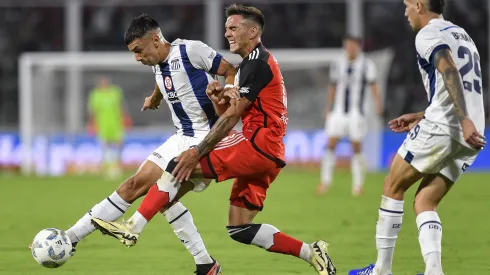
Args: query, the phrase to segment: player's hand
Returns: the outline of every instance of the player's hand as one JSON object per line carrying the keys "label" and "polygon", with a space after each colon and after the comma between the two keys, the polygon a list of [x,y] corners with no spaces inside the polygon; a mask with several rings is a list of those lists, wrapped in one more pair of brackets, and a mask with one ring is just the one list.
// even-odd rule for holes
{"label": "player's hand", "polygon": [[415,127],[422,118],[418,113],[412,113],[408,114],[405,114],[397,118],[390,121],[389,122],[389,126],[392,131],[398,133],[406,132],[410,131],[413,127]]}
{"label": "player's hand", "polygon": [[218,104],[222,105],[223,104],[230,103],[231,99],[232,100],[238,101],[240,98],[241,96],[238,87],[231,87],[224,89],[224,90],[220,95]]}
{"label": "player's hand", "polygon": [[199,163],[199,161],[196,150],[192,148],[183,152],[176,158],[177,164],[175,168],[172,173],[176,178],[178,182],[188,181]]}
{"label": "player's hand", "polygon": [[486,142],[485,137],[478,132],[474,124],[471,119],[467,118],[461,121],[461,124],[463,132],[464,139],[469,145],[478,150],[482,149],[486,144]]}
{"label": "player's hand", "polygon": [[220,101],[220,95],[222,91],[223,93],[223,88],[219,82],[215,80],[208,84],[206,91],[206,93],[209,99],[215,103],[218,104]]}
{"label": "player's hand", "polygon": [[154,110],[158,109],[162,101],[163,97],[164,96],[160,93],[156,94],[158,95],[152,95],[148,97],[146,97],[143,105],[141,111],[144,111],[148,109],[153,110]]}

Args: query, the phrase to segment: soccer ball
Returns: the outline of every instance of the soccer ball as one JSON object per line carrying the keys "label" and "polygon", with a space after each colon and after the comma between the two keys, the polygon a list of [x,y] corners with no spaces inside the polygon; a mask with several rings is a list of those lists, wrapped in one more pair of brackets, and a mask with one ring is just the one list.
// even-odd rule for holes
{"label": "soccer ball", "polygon": [[61,266],[67,262],[71,256],[70,253],[72,249],[72,245],[70,239],[66,235],[64,231],[54,228],[48,228],[42,230],[35,236],[33,241],[31,250],[33,258],[38,262],[41,266],[49,268],[57,268]]}

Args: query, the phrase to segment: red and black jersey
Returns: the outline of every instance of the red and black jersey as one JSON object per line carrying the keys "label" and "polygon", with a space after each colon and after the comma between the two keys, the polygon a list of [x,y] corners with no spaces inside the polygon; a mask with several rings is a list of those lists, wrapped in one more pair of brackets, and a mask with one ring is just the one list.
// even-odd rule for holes
{"label": "red and black jersey", "polygon": [[246,98],[253,103],[242,115],[243,133],[254,145],[255,149],[280,165],[281,167],[285,165],[284,158],[285,150],[283,140],[285,135],[288,118],[287,107],[287,94],[279,65],[271,53],[260,42],[253,51],[246,57],[242,61],[235,79],[235,85],[238,85],[241,96]]}

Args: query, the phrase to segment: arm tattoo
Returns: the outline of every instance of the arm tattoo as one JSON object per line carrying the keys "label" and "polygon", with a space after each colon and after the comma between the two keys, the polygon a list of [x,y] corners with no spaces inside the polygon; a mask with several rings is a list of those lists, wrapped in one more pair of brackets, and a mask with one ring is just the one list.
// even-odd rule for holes
{"label": "arm tattoo", "polygon": [[451,58],[449,50],[439,50],[434,57],[434,64],[437,69],[440,61],[444,59],[449,66],[446,66],[441,72],[444,82],[446,88],[454,104],[457,117],[461,121],[468,116],[466,105],[464,97],[464,90],[462,81],[461,76],[458,69],[453,65],[454,63]]}
{"label": "arm tattoo", "polygon": [[201,158],[214,149],[215,146],[224,138],[225,138],[237,123],[240,118],[239,116],[229,116],[223,115],[225,116],[220,116],[218,120],[204,139],[203,141],[198,144],[195,148],[199,159]]}

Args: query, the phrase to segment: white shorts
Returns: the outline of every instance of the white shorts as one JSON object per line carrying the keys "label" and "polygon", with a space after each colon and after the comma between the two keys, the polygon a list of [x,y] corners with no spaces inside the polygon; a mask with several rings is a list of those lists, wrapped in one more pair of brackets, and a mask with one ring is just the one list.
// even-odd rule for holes
{"label": "white shorts", "polygon": [[[193,137],[185,136],[180,133],[176,133],[170,137],[160,146],[151,154],[147,158],[147,160],[151,161],[159,166],[163,170],[165,171],[169,162],[174,158],[178,156],[183,152],[193,146],[197,145],[202,141],[203,137]],[[202,179],[193,179],[189,180],[195,185],[194,191],[200,192],[207,188],[212,179]]]}
{"label": "white shorts", "polygon": [[473,164],[479,152],[468,148],[459,143],[440,129],[435,123],[423,119],[420,123],[413,128],[408,134],[405,140],[399,149],[397,153],[416,169],[423,174],[435,174],[440,173],[449,179],[454,182],[461,176],[466,169]]}
{"label": "white shorts", "polygon": [[362,142],[366,134],[367,130],[366,126],[365,119],[362,115],[358,114],[347,114],[331,113],[326,122],[326,133],[328,137],[335,137],[337,138],[348,137],[351,141]]}

